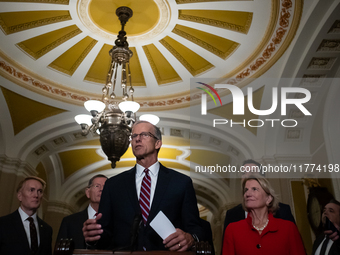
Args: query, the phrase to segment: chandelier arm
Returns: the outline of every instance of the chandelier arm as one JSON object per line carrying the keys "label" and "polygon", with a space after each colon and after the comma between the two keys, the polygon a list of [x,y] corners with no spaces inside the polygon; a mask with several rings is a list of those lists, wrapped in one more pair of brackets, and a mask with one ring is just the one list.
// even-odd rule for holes
{"label": "chandelier arm", "polygon": [[117,78],[118,67],[118,63],[116,62],[115,61],[114,76],[114,77],[112,85],[112,91],[116,90],[115,89]]}
{"label": "chandelier arm", "polygon": [[131,74],[130,69],[130,65],[128,61],[127,65],[128,69],[128,78],[130,86],[129,90],[131,94],[132,97],[134,90],[132,84]]}
{"label": "chandelier arm", "polygon": [[106,84],[109,84],[111,82],[112,78],[113,71],[114,69],[115,62],[112,58],[109,71],[107,75]]}
{"label": "chandelier arm", "polygon": [[124,61],[122,65],[122,72],[121,85],[123,92],[123,100],[127,100],[128,99],[128,95],[126,89],[127,85],[126,87],[126,62]]}
{"label": "chandelier arm", "polygon": [[127,82],[126,77],[126,62],[124,61],[122,65],[122,80],[121,84],[122,82],[122,87],[125,88],[126,86],[126,80]]}

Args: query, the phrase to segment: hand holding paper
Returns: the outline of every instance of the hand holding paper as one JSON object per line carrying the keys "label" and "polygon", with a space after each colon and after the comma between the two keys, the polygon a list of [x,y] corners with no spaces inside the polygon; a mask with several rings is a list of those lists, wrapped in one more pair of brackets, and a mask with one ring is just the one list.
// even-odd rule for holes
{"label": "hand holding paper", "polygon": [[194,240],[191,234],[185,232],[178,228],[176,230],[175,228],[168,218],[166,217],[162,211],[160,211],[150,224],[150,225],[164,241],[163,242],[166,248],[169,248],[169,250],[174,251],[185,251],[191,249],[192,245],[194,244]]}
{"label": "hand holding paper", "polygon": [[165,239],[171,234],[177,231],[171,222],[165,215],[161,210],[152,221],[150,224],[150,225],[163,240]]}

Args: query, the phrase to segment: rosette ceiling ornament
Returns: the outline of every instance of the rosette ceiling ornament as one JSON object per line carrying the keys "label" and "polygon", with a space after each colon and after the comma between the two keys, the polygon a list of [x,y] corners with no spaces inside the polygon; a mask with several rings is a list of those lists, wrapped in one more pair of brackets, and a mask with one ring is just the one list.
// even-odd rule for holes
{"label": "rosette ceiling ornament", "polygon": [[[82,114],[75,117],[76,122],[81,125],[82,131],[82,135],[86,136],[91,132],[100,134],[100,141],[102,149],[111,162],[112,169],[116,167],[116,163],[128,148],[132,125],[136,120],[136,113],[140,107],[139,103],[135,102],[133,97],[134,89],[132,85],[129,61],[133,54],[129,47],[124,27],[133,14],[133,11],[127,7],[124,6],[117,8],[116,12],[121,24],[121,29],[118,34],[115,44],[109,52],[111,59],[110,67],[107,75],[106,82],[102,90],[102,97],[101,101],[95,100],[89,100],[84,103],[85,108],[92,114],[90,115]],[[122,96],[119,100],[115,94],[115,87],[120,84],[122,91]]]}

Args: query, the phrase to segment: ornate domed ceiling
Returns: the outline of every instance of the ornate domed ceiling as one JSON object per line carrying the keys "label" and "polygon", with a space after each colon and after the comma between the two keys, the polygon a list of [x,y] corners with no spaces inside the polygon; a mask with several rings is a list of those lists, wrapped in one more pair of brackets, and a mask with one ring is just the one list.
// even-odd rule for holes
{"label": "ornate domed ceiling", "polygon": [[1,67],[10,77],[29,89],[65,102],[81,105],[85,101],[91,98],[100,98],[101,88],[105,82],[110,60],[109,51],[112,47],[120,29],[120,24],[115,12],[119,6],[128,6],[134,11],[125,28],[132,53],[131,64],[132,82],[135,88],[135,100],[139,102],[143,111],[188,107],[190,99],[190,78],[212,78],[219,81],[226,81],[236,84],[251,77],[258,77],[271,67],[287,48],[297,29],[302,9],[301,1],[280,1],[272,0],[236,1],[182,0],[171,1],[161,0],[145,0],[141,1],[85,0],[72,1],[64,0],[20,0],[15,1],[1,1],[0,23],[2,31],[0,38],[2,62]]}

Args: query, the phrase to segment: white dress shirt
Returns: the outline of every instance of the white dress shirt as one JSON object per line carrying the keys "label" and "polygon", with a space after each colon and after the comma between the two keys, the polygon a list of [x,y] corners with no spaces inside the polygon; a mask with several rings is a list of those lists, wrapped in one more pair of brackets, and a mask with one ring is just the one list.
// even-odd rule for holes
{"label": "white dress shirt", "polygon": [[97,213],[92,207],[89,203],[87,211],[88,213],[89,219],[94,219],[95,218],[95,214]]}
{"label": "white dress shirt", "polygon": [[[155,191],[157,181],[160,165],[160,164],[157,160],[157,162],[148,168],[149,169],[149,173],[151,180],[151,185],[150,204],[150,209],[151,207]],[[145,168],[142,166],[138,164],[136,164],[136,188],[138,199],[139,199],[140,194],[141,184],[145,174],[144,173]]]}
{"label": "white dress shirt", "polygon": [[[329,255],[328,254],[330,250],[332,245],[333,245],[333,241],[329,239],[328,243],[326,248],[325,255]],[[321,249],[323,244],[326,239],[326,237],[325,237],[318,247],[315,252],[315,255],[320,255]]]}
{"label": "white dress shirt", "polygon": [[[20,206],[18,210],[23,224],[28,240],[29,245],[31,248],[30,226],[30,222],[26,219],[30,216],[25,213]],[[35,212],[31,217],[33,218],[35,226],[36,226],[37,235],[38,241],[38,247],[40,244],[39,226],[39,224],[38,226],[37,215]]]}

